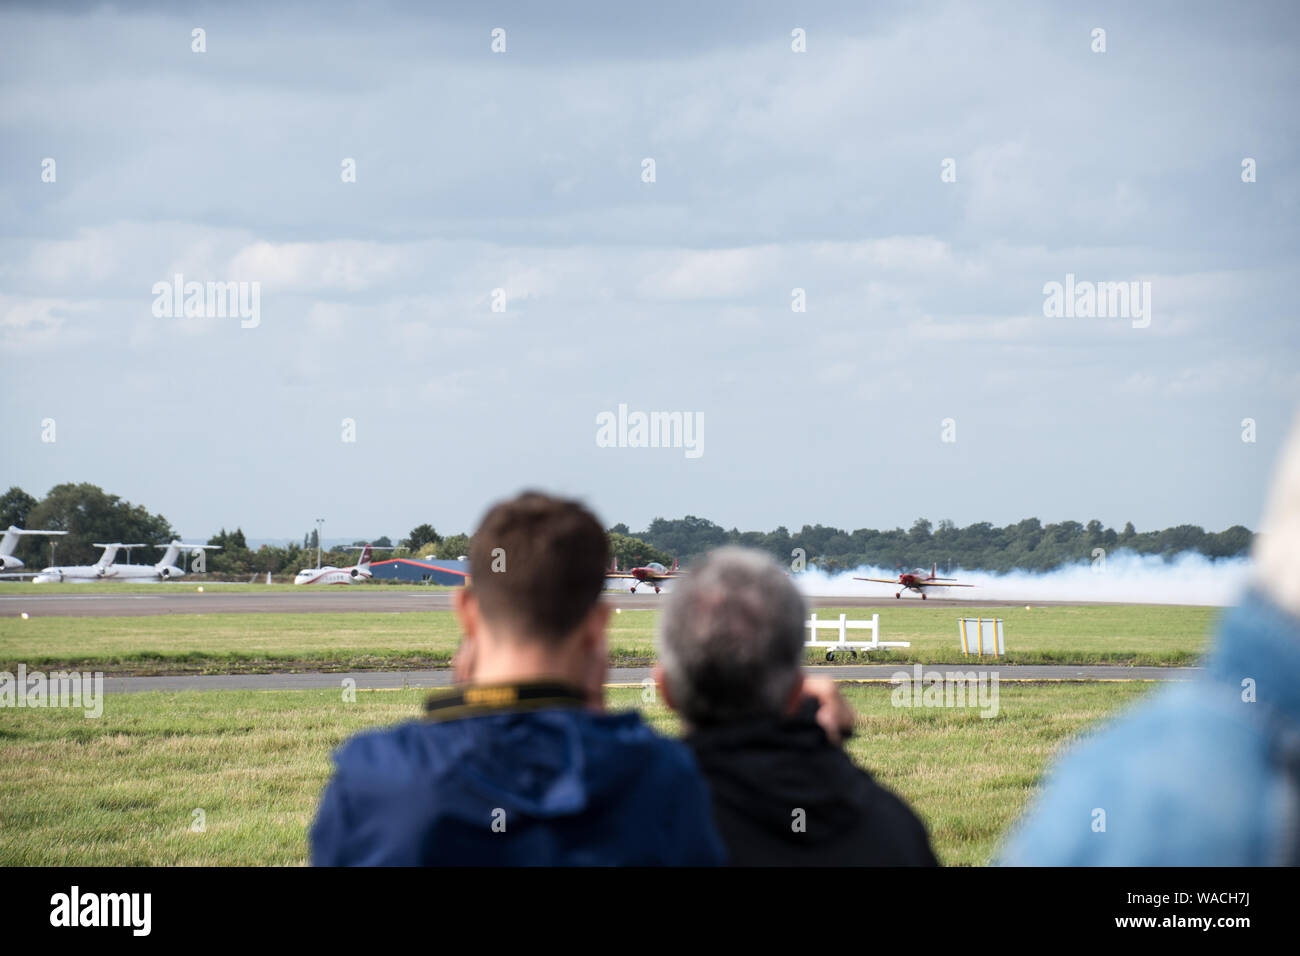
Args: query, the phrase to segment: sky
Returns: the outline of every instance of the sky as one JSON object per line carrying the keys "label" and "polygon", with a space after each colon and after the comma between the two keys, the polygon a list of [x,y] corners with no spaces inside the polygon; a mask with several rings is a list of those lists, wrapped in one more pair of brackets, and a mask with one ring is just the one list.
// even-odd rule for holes
{"label": "sky", "polygon": [[[1256,526],[1268,477],[1300,399],[1300,308],[1297,297],[1300,8],[1288,3],[998,4],[933,3],[707,4],[645,4],[212,4],[14,4],[0,12],[0,482],[40,496],[57,483],[89,481],[163,515],[186,537],[240,525],[251,538],[300,537],[324,517],[326,538],[402,534],[427,521],[443,533],[470,530],[490,501],[530,486],[584,498],[609,525],[693,514],[748,531],[816,524],[879,529],[930,521],[1100,520],[1115,527]],[[1070,283],[1133,283],[1141,298],[1110,314],[1049,315],[1047,288]],[[619,411],[679,413],[694,426],[691,447],[634,447],[636,434],[599,428]],[[184,283],[239,283],[247,314],[166,315],[175,275]]]}

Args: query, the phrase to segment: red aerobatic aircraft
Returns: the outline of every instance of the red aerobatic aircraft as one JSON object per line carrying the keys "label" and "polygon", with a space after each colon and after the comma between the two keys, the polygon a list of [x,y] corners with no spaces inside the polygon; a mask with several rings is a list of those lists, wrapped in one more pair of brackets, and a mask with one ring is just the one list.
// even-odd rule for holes
{"label": "red aerobatic aircraft", "polygon": [[911,572],[900,573],[897,579],[882,579],[858,577],[853,578],[859,580],[898,585],[900,589],[894,597],[900,598],[903,590],[914,590],[921,594],[922,600],[926,599],[925,587],[972,587],[976,585],[953,583],[954,579],[937,577],[937,564],[933,564],[929,575],[922,569],[915,569]]}
{"label": "red aerobatic aircraft", "polygon": [[654,587],[655,593],[660,593],[662,583],[670,579],[687,573],[678,569],[678,561],[674,560],[671,570],[658,562],[653,562],[641,567],[635,567],[627,571],[619,571],[617,567],[617,558],[611,563],[611,569],[606,573],[606,578],[636,579],[636,583],[632,585],[630,589],[631,593],[635,593],[638,586],[642,584],[649,584]]}

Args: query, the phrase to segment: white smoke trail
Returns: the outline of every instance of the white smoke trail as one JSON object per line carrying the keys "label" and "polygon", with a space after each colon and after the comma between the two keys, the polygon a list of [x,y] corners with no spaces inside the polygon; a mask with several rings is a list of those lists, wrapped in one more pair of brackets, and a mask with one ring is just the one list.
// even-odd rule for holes
{"label": "white smoke trail", "polygon": [[[1129,551],[1119,551],[1106,555],[1104,566],[1095,567],[1087,561],[1048,572],[1013,571],[1006,574],[956,570],[939,573],[975,587],[931,590],[931,596],[977,603],[986,600],[1045,601],[1073,601],[1227,606],[1236,600],[1246,585],[1251,563],[1245,558],[1212,560],[1196,552],[1183,552],[1167,562],[1159,555],[1142,555]],[[852,571],[831,574],[812,568],[794,575],[805,595],[824,597],[853,596],[888,596],[898,589],[894,586],[854,580],[855,576],[897,579],[897,570],[865,566]],[[918,598],[915,592],[905,592],[904,597]]]}

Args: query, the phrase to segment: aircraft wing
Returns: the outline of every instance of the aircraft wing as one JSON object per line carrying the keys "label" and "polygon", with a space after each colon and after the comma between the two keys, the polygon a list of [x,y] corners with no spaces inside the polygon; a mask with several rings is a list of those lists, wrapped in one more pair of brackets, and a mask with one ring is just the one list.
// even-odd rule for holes
{"label": "aircraft wing", "polygon": [[882,579],[859,577],[855,577],[854,580],[858,580],[891,584],[899,584],[898,579]]}
{"label": "aircraft wing", "polygon": [[975,587],[975,585],[967,584],[929,582],[917,582],[924,586],[939,587]]}
{"label": "aircraft wing", "polygon": [[605,576],[607,579],[612,578],[620,578],[629,579],[635,576],[626,572],[619,572],[607,571]]}

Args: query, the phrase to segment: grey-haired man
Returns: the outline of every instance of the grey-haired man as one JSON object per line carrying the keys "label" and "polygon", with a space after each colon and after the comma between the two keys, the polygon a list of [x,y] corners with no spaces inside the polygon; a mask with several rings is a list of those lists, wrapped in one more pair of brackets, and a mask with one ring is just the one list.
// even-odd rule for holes
{"label": "grey-haired man", "polygon": [[923,824],[901,800],[857,767],[830,736],[843,721],[843,703],[825,684],[813,688],[803,675],[805,602],[790,579],[773,560],[761,552],[739,548],[720,548],[676,585],[660,620],[657,681],[666,703],[682,717],[687,729],[686,741],[710,787],[715,821],[733,865],[937,865]]}

